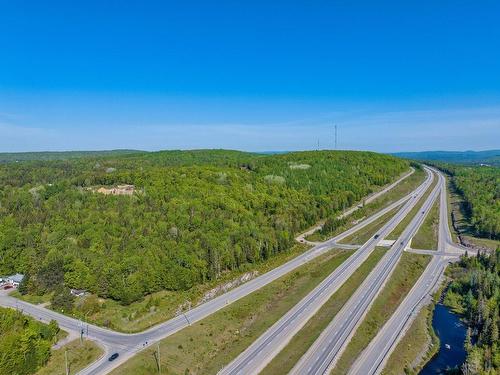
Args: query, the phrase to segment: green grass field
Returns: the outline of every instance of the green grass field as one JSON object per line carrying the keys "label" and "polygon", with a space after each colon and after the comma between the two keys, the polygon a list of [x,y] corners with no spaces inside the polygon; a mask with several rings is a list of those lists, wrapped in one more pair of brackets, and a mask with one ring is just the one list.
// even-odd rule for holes
{"label": "green grass field", "polygon": [[411,243],[411,247],[416,249],[437,250],[438,244],[439,222],[439,210],[440,204],[438,198],[434,203],[429,213],[414,237],[413,238]]}
{"label": "green grass field", "polygon": [[86,367],[103,355],[103,350],[93,342],[89,340],[85,340],[81,344],[79,340],[74,340],[61,348],[52,351],[51,356],[46,366],[37,371],[36,375],[66,375],[65,360],[65,351],[67,351],[68,365],[70,374],[75,374],[80,370]]}
{"label": "green grass field", "polygon": [[375,336],[403,300],[420,276],[430,260],[430,256],[404,252],[395,270],[378,296],[369,310],[366,316],[357,329],[354,335],[341,356],[331,374],[335,375],[346,374],[351,366],[357,358]]}
{"label": "green grass field", "polygon": [[292,339],[288,344],[266,367],[261,373],[261,375],[272,375],[287,374],[327,326],[359,286],[385,253],[387,248],[377,247],[362,265],[353,274],[321,308]]}
{"label": "green grass field", "polygon": [[[323,280],[328,275],[346,259],[351,255],[352,251],[339,250],[326,253],[257,291],[202,320],[161,341],[160,345],[162,374],[216,374],[224,365],[228,363],[243,351],[256,339]],[[148,375],[158,372],[154,356],[155,348],[147,349],[135,356],[112,372],[112,374]]]}

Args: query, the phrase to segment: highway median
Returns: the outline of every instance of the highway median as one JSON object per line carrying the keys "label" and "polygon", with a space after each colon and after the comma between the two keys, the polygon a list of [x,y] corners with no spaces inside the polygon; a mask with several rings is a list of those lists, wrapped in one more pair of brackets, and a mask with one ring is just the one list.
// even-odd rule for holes
{"label": "highway median", "polygon": [[287,374],[317,338],[362,282],[385,253],[388,249],[381,247],[377,247],[368,258],[341,287],[321,308],[292,339],[287,345],[264,369],[261,373],[263,375],[283,375]]}

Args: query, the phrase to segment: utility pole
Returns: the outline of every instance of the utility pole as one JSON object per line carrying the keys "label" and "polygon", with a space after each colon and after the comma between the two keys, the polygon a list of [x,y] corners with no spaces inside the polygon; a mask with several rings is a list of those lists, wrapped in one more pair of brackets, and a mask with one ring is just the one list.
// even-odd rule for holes
{"label": "utility pole", "polygon": [[336,123],[334,127],[335,129],[335,151],[337,148],[337,127]]}
{"label": "utility pole", "polygon": [[317,149],[319,152],[320,146],[320,141],[318,138],[317,145]]}
{"label": "utility pole", "polygon": [[161,374],[161,367],[160,350],[160,344],[158,341],[157,346],[157,350],[158,366],[158,373]]}
{"label": "utility pole", "polygon": [[66,375],[69,375],[68,358],[67,355],[67,347],[65,350],[65,363]]}

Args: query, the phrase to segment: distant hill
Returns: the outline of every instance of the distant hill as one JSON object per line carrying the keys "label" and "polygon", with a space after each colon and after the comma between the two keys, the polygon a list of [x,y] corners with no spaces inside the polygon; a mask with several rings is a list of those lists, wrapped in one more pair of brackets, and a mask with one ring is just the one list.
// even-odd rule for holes
{"label": "distant hill", "polygon": [[113,150],[91,151],[55,151],[33,152],[0,153],[0,163],[4,163],[24,161],[39,161],[60,160],[75,159],[75,158],[88,157],[121,156],[131,154],[145,153],[143,151],[122,149],[124,150]]}
{"label": "distant hill", "polygon": [[413,152],[405,152],[393,153],[392,155],[403,158],[419,160],[423,160],[436,161],[450,163],[475,165],[484,164],[500,166],[500,150],[487,150],[485,151],[435,151]]}

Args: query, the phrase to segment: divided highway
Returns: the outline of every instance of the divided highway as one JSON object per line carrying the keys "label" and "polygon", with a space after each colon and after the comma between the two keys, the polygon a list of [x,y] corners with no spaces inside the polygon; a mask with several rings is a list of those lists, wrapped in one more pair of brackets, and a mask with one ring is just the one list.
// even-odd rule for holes
{"label": "divided highway", "polygon": [[[434,176],[426,167],[427,177],[424,183],[411,194],[409,199],[393,218],[388,221],[379,231],[377,236],[370,239],[336,269],[313,290],[233,361],[218,373],[222,375],[230,374],[234,375],[241,374],[257,374],[277,355],[290,340],[320,308],[356,270],[366,259],[374,249],[380,240],[386,236],[405,218],[432,183]],[[308,373],[307,369],[296,373],[303,374]]]}
{"label": "divided highway", "polygon": [[425,201],[421,208],[391,248],[383,257],[353,295],[292,370],[290,374],[326,374],[330,372],[345,348],[377,296],[394,270],[405,248],[409,245],[411,238],[415,235],[431,208],[440,191],[443,183],[439,182]]}
{"label": "divided highway", "polygon": [[[103,374],[107,373],[143,349],[191,324],[204,318],[223,308],[229,304],[246,296],[288,273],[305,263],[317,257],[336,246],[336,242],[363,228],[396,207],[411,199],[415,192],[419,194],[430,184],[429,171],[427,179],[417,190],[395,202],[341,234],[329,240],[314,247],[286,263],[228,292],[185,313],[140,333],[134,334],[126,334],[113,331],[89,324],[83,323],[79,320],[60,314],[46,308],[19,300],[9,296],[4,293],[0,293],[0,305],[7,307],[16,308],[37,319],[47,322],[53,319],[57,321],[62,329],[78,334],[83,330],[86,336],[103,347],[105,352],[102,358],[80,372],[79,375]],[[107,359],[108,355],[117,351],[121,356],[116,360],[110,363]]]}
{"label": "divided highway", "polygon": [[440,209],[438,247],[438,251],[426,252],[434,257],[398,308],[355,362],[349,372],[350,375],[364,374],[369,375],[379,374],[383,369],[389,357],[414,320],[419,311],[430,298],[433,292],[439,284],[440,279],[447,265],[465,251],[453,243],[448,223],[448,208],[447,204],[445,180],[442,174],[435,170],[439,177],[440,193]]}

